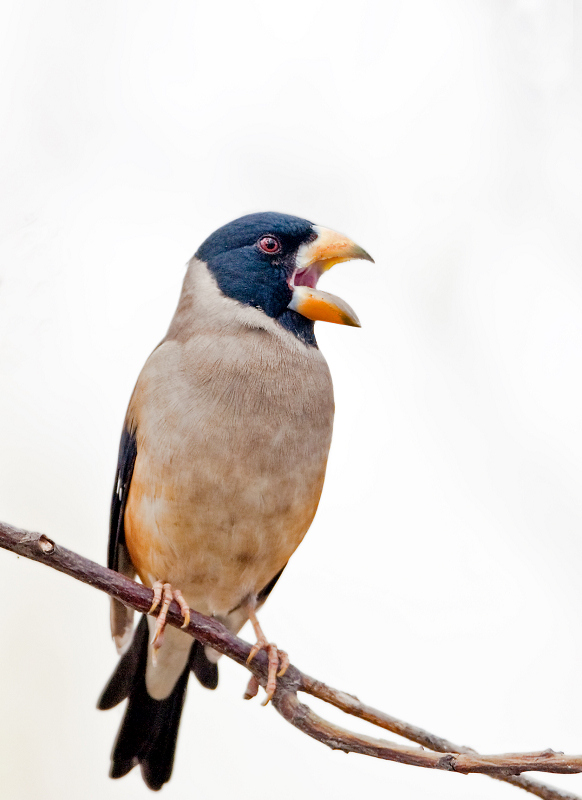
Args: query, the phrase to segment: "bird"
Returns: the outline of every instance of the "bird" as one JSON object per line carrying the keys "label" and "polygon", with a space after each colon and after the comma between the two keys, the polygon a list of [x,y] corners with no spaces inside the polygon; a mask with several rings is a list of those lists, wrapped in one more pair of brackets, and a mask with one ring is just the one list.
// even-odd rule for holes
{"label": "bird", "polygon": [[[190,608],[216,618],[235,634],[250,620],[257,640],[249,659],[265,649],[270,663],[265,697],[268,702],[289,662],[287,654],[267,639],[256,616],[314,519],[322,490],[332,435],[334,400],[330,371],[314,337],[315,320],[360,327],[356,314],[345,301],[316,287],[320,276],[337,263],[358,259],[373,261],[368,253],[344,235],[289,214],[266,212],[245,215],[217,229],[206,239],[189,262],[175,314],[163,339],[146,361],[131,396],[123,428],[111,506],[108,566],[154,590],[153,606],[133,629],[133,611],[112,598],[110,609],[111,632],[121,658],[98,702],[98,709],[110,709],[127,698],[125,714],[112,751],[110,777],[119,779],[139,764],[145,784],[156,792],[170,779],[189,674],[193,672],[204,688],[217,688],[219,653],[166,624],[166,614],[173,599],[177,601],[187,626]],[[259,685],[251,679],[246,697],[256,695]]]}

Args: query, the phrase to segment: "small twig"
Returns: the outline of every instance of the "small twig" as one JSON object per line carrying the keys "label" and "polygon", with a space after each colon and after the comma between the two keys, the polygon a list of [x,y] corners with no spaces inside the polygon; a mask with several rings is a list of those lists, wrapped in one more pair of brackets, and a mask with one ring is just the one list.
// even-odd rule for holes
{"label": "small twig", "polygon": [[[346,713],[364,720],[432,750],[443,753],[477,753],[471,748],[457,744],[411,724],[398,719],[363,703],[356,697],[331,687],[304,674],[301,690],[334,706]],[[509,783],[545,800],[579,800],[578,796],[546,785],[523,776],[501,776],[491,775],[494,779]]]}
{"label": "small twig", "polygon": [[[582,772],[582,755],[569,756],[549,750],[539,752],[496,755],[480,755],[468,747],[462,747],[388,715],[362,703],[355,697],[327,686],[290,666],[284,677],[278,679],[277,688],[272,702],[278,712],[299,730],[334,749],[358,753],[405,764],[461,773],[481,773],[512,784],[546,800],[581,800],[576,796],[523,777],[519,773],[530,771],[572,774]],[[29,532],[0,522],[0,547],[48,565],[105,592],[138,611],[146,614],[151,606],[153,594],[151,590],[56,544],[45,535]],[[191,620],[186,632],[247,668],[264,687],[267,679],[267,655],[262,652],[247,666],[246,661],[251,650],[250,645],[232,634],[220,623],[191,610]],[[415,748],[353,733],[322,719],[298,699],[297,692],[309,694],[335,706],[346,713],[360,718],[421,745]],[[181,628],[183,618],[179,606],[173,601],[168,614],[168,624]]]}

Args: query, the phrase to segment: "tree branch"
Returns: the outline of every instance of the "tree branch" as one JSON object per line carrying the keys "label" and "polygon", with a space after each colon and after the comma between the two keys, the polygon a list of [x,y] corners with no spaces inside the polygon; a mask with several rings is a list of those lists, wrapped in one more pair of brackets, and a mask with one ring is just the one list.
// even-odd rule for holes
{"label": "tree branch", "polygon": [[[516,786],[545,800],[580,800],[580,798],[521,776],[521,772],[534,771],[571,774],[582,772],[582,755],[570,756],[551,750],[529,753],[516,753],[497,755],[481,755],[469,748],[460,746],[366,705],[353,696],[334,689],[304,674],[291,665],[283,677],[279,678],[272,702],[277,711],[289,722],[304,733],[332,748],[410,765],[461,773],[481,773]],[[153,594],[151,590],[56,544],[43,534],[32,533],[0,522],[0,547],[42,563],[101,590],[140,612],[147,613],[151,606]],[[187,633],[247,668],[264,687],[267,677],[267,655],[261,651],[248,666],[246,661],[251,649],[250,645],[231,633],[217,621],[191,610],[191,618]],[[297,699],[298,691],[318,698],[351,715],[410,740],[421,747],[411,747],[351,732],[324,720]],[[177,604],[173,601],[168,614],[168,623],[180,628],[184,620]]]}

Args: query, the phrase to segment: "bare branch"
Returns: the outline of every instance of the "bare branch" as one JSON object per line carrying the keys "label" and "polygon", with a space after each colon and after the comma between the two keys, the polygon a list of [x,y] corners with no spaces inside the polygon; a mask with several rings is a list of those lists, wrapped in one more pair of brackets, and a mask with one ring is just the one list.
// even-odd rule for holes
{"label": "bare branch", "polygon": [[[272,702],[278,712],[289,722],[304,733],[334,749],[357,753],[410,765],[462,773],[481,773],[512,784],[546,800],[581,800],[577,797],[521,776],[522,771],[535,771],[570,774],[582,772],[582,755],[569,756],[550,750],[531,753],[516,753],[497,755],[480,755],[468,747],[462,747],[366,705],[353,696],[331,688],[290,666],[283,678],[279,678]],[[146,614],[151,606],[153,594],[151,590],[56,544],[45,535],[29,532],[0,522],[0,547],[45,564],[103,591],[138,611]],[[217,621],[192,610],[187,633],[249,669],[264,687],[267,677],[267,655],[261,652],[248,666],[246,661],[251,649],[250,645],[232,634]],[[335,706],[345,712],[419,744],[418,749],[351,732],[322,719],[298,699],[297,692],[309,694]],[[168,623],[181,628],[183,618],[177,604],[173,601],[168,614]]]}
{"label": "bare branch", "polygon": [[[398,719],[363,703],[356,697],[331,687],[304,674],[301,690],[326,702],[351,715],[369,722],[429,749],[443,753],[477,753],[471,748],[456,744],[416,726]],[[545,800],[579,800],[578,796],[543,784],[523,776],[499,776],[491,775],[494,779],[509,783]]]}

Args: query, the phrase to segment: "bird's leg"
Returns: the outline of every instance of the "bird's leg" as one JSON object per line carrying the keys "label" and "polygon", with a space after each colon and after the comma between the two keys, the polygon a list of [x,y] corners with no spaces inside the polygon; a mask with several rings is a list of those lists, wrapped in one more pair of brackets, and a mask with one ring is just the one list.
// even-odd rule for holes
{"label": "bird's leg", "polygon": [[[257,619],[255,611],[256,605],[256,599],[246,604],[246,609],[257,639],[256,643],[252,648],[247,660],[248,665],[261,650],[265,650],[268,657],[268,677],[266,687],[266,698],[263,705],[267,705],[276,690],[276,678],[284,675],[289,665],[289,658],[286,652],[278,649],[274,643],[268,642]],[[256,695],[258,686],[256,680],[250,679],[244,698],[249,699]]]}
{"label": "bird's leg", "polygon": [[171,584],[157,580],[152,587],[154,594],[152,605],[148,613],[150,614],[162,603],[157,619],[155,631],[152,640],[153,649],[152,656],[155,664],[157,652],[163,644],[163,636],[166,624],[167,613],[172,600],[176,601],[180,608],[184,621],[182,628],[188,627],[190,620],[190,614],[189,607],[180,591],[172,588]]}

